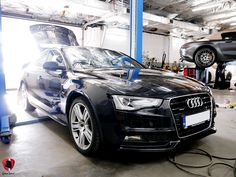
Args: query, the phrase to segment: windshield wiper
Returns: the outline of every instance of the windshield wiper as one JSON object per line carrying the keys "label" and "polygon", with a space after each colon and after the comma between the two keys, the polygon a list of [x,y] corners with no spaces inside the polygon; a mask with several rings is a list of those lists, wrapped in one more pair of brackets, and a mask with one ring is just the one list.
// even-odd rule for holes
{"label": "windshield wiper", "polygon": [[73,72],[78,73],[87,74],[87,75],[96,77],[100,79],[105,79],[105,78],[96,74],[92,72],[87,70],[86,72],[86,70],[82,70],[78,71],[79,70],[73,70]]}

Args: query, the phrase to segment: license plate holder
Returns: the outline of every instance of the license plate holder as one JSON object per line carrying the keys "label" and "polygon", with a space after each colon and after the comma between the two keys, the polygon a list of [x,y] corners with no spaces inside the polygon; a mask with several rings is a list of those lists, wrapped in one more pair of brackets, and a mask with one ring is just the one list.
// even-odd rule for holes
{"label": "license plate holder", "polygon": [[210,120],[210,110],[208,110],[206,111],[190,115],[184,115],[183,118],[183,126],[185,130],[186,128],[198,125]]}

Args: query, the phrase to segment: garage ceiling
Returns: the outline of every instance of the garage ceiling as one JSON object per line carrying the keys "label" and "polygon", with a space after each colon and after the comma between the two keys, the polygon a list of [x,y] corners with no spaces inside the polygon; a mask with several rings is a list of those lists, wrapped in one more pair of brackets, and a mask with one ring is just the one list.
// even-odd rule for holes
{"label": "garage ceiling", "polygon": [[[236,2],[233,0],[156,0],[144,0],[144,30],[148,32],[183,37],[193,37],[197,39],[208,35],[217,30],[219,31],[231,29],[236,29]],[[118,27],[124,27],[128,28],[129,22],[129,14],[126,12],[129,7],[129,0],[101,0],[103,1],[95,0],[49,0],[45,1],[27,0],[2,0],[2,10],[4,15],[7,16],[20,18],[24,18],[46,22],[59,23],[76,26],[83,26],[84,24],[95,20],[99,24],[114,25]]]}
{"label": "garage ceiling", "polygon": [[[163,0],[165,1],[159,0],[144,0],[144,11],[148,13],[154,14],[159,16],[163,16],[168,18],[180,21],[189,22],[205,28],[210,29],[209,34],[214,33],[217,31],[229,31],[236,30],[236,0]],[[180,28],[173,28],[169,31],[175,33],[181,33],[189,36],[193,35],[196,39],[209,36],[208,34],[194,33],[192,31],[184,30]]]}
{"label": "garage ceiling", "polygon": [[[144,11],[157,15],[159,15],[171,18],[178,20],[192,22],[201,25],[205,25],[214,28],[221,29],[226,28],[230,28],[230,24],[233,22],[236,22],[236,2],[233,0],[167,0],[163,1],[159,0],[144,0]],[[236,26],[231,27],[235,28]]]}

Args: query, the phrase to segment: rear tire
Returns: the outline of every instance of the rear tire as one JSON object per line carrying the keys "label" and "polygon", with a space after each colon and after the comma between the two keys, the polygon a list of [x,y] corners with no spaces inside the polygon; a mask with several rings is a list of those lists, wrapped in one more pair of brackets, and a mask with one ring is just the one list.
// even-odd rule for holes
{"label": "rear tire", "polygon": [[212,49],[208,48],[203,48],[199,49],[196,53],[194,57],[195,63],[198,67],[203,69],[211,66],[215,63],[216,59],[216,55],[214,51]]}
{"label": "rear tire", "polygon": [[100,149],[101,143],[101,138],[98,125],[96,119],[95,120],[95,115],[91,106],[87,100],[81,97],[79,97],[74,100],[70,108],[69,115],[69,129],[75,145],[79,152],[84,155],[89,156],[97,154]]}
{"label": "rear tire", "polygon": [[20,100],[20,105],[23,107],[24,111],[34,111],[36,108],[29,103],[27,91],[26,85],[23,83],[22,82],[20,89],[20,96],[19,100],[20,98],[19,102]]}

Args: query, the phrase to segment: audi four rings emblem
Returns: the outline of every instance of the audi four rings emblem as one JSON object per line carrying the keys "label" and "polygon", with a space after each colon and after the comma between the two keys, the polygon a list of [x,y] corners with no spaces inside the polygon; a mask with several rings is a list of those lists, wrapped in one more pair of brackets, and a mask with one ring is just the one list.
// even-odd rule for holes
{"label": "audi four rings emblem", "polygon": [[195,97],[193,98],[187,99],[187,104],[189,108],[194,108],[201,107],[203,104],[203,100],[199,97]]}

